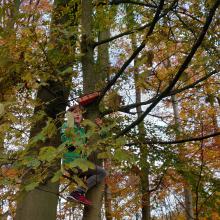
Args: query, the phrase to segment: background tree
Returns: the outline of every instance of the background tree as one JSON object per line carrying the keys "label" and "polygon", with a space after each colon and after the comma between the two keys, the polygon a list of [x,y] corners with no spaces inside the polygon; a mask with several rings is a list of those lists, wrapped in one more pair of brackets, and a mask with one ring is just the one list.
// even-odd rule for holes
{"label": "background tree", "polygon": [[[37,103],[34,107],[35,122],[33,122],[30,132],[30,138],[34,138],[44,130],[45,137],[42,138],[32,139],[29,146],[21,153],[29,160],[35,163],[22,178],[21,187],[22,194],[19,194],[15,219],[29,219],[31,215],[33,219],[55,219],[56,217],[58,189],[58,183],[52,183],[48,181],[53,175],[55,171],[59,169],[59,160],[51,166],[44,166],[43,157],[39,158],[38,156],[41,152],[54,153],[56,146],[60,144],[60,139],[56,132],[60,125],[59,120],[56,124],[50,120],[52,119],[56,119],[57,115],[65,110],[69,92],[69,87],[67,83],[65,87],[63,87],[67,78],[62,72],[68,67],[70,62],[72,63],[72,58],[74,54],[74,48],[76,41],[74,34],[69,37],[64,35],[63,32],[73,28],[77,23],[77,3],[69,4],[69,2],[55,1],[54,4],[54,8],[52,16],[51,33],[49,37],[49,41],[42,42],[43,39],[38,39],[39,35],[38,34],[39,30],[34,26],[27,31],[32,31],[29,36],[34,39],[38,45],[42,56],[41,63],[44,59],[47,64],[46,66],[42,67],[42,72],[48,71],[46,76],[44,73],[40,79],[40,84],[36,96]],[[63,10],[68,7],[72,7],[74,12],[70,20],[69,11],[63,13]],[[53,58],[56,54],[60,54],[58,58]],[[51,45],[49,51],[47,43]],[[71,56],[66,56],[67,51]],[[33,7],[33,3],[28,6]],[[36,2],[36,8],[39,2]],[[62,11],[62,17],[60,14]]]}
{"label": "background tree", "polygon": [[[101,95],[98,101],[87,107],[87,123],[91,128],[88,154],[93,158],[108,159],[111,164],[111,172],[113,178],[108,180],[112,195],[112,217],[119,218],[141,212],[140,191],[138,187],[142,181],[132,171],[139,172],[140,152],[144,161],[149,161],[150,176],[149,181],[152,217],[181,217],[183,180],[181,175],[187,174],[185,177],[191,185],[195,211],[195,218],[209,217],[218,212],[218,181],[216,177],[219,155],[216,149],[218,145],[218,120],[219,110],[218,97],[219,87],[217,41],[217,17],[219,1],[208,2],[196,1],[89,1],[55,1],[54,6],[43,0],[28,2],[24,1],[20,4],[19,15],[13,25],[18,27],[13,42],[7,35],[1,34],[0,40],[2,53],[0,85],[4,87],[4,94],[11,94],[12,99],[6,105],[5,98],[2,106],[8,110],[2,116],[11,122],[2,121],[1,130],[4,134],[4,147],[7,157],[3,157],[2,164],[9,164],[13,175],[1,175],[0,181],[4,191],[10,190],[10,194],[3,193],[3,198],[8,200],[13,208],[16,200],[14,194],[18,194],[18,186],[24,191],[24,197],[19,196],[16,219],[27,219],[30,215],[40,219],[56,219],[57,193],[62,199],[68,191],[62,183],[67,183],[59,166],[59,162],[65,148],[59,141],[59,128],[62,121],[64,111],[69,102],[76,100],[80,93],[87,93],[100,90]],[[101,219],[102,184],[88,195],[95,205],[84,210],[84,219]],[[101,130],[111,130],[106,138],[99,140],[91,121],[101,114],[105,115],[107,123]],[[178,103],[181,132],[176,140],[178,130],[175,126],[170,97],[174,94]],[[108,42],[110,58],[109,68],[102,64],[104,55],[101,50]],[[110,38],[107,34],[105,39],[97,37],[101,25],[110,30]],[[184,161],[178,160],[178,144],[184,147]],[[43,215],[33,215],[33,202],[27,202],[32,198],[37,204],[36,212]],[[60,200],[63,210],[71,210],[65,200]],[[135,100],[135,90],[138,86],[142,100]],[[43,198],[51,204],[50,210],[41,202]],[[81,207],[76,205],[73,214],[82,213]],[[148,146],[147,151],[141,153],[138,146]],[[138,76],[137,80],[133,80],[134,66]],[[145,127],[145,132],[139,136],[141,128]],[[110,20],[101,18],[108,13]],[[168,61],[172,62],[169,68],[165,65]],[[60,178],[60,193],[57,182]],[[73,183],[68,186],[73,188],[77,185]],[[148,164],[142,163],[144,170]],[[87,165],[78,164],[86,169]],[[174,197],[173,203],[167,202]],[[58,217],[65,219],[65,214]],[[129,11],[124,7],[131,6]],[[140,105],[143,112],[140,114]],[[8,91],[13,88],[13,93]],[[106,8],[106,12],[101,13]]]}

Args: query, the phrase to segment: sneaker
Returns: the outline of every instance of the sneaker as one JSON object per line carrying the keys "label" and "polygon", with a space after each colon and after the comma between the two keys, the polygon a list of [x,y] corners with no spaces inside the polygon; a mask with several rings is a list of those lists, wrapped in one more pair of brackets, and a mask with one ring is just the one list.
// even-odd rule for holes
{"label": "sneaker", "polygon": [[83,204],[87,205],[91,205],[92,203],[90,200],[86,199],[86,197],[82,194],[78,192],[73,192],[73,193],[67,196],[67,200],[72,201],[77,201]]}

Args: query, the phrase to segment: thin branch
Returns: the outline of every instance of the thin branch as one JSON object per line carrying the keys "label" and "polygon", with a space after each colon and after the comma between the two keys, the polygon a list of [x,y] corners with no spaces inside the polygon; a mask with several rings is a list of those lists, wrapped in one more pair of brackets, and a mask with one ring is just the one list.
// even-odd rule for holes
{"label": "thin branch", "polygon": [[[166,141],[152,140],[148,140],[143,143],[147,144],[159,144],[163,145],[174,144],[187,143],[185,142],[199,141],[207,139],[212,137],[219,136],[220,134],[220,132],[214,132],[216,133],[212,133],[208,135],[197,137],[193,137],[185,139],[176,140],[170,141]],[[126,146],[136,145],[136,143],[128,143],[130,144],[126,144]]]}
{"label": "thin branch", "polygon": [[[203,77],[199,79],[193,83],[184,87],[183,87],[179,89],[174,90],[168,93],[166,97],[180,93],[188,89],[193,88],[198,84],[206,80],[213,75],[219,72],[215,70],[214,70]],[[120,107],[120,108],[116,110],[122,112],[126,113],[130,113],[130,110],[139,106],[150,104],[156,100],[157,96],[154,97],[146,101],[141,102],[128,105]],[[111,113],[115,112],[115,110],[110,110],[112,109],[108,110],[103,112],[102,113],[103,116]]]}
{"label": "thin branch", "polygon": [[179,8],[183,10],[181,11],[179,10],[175,12],[182,14],[184,14],[186,16],[190,17],[191,19],[196,21],[202,24],[204,24],[204,22],[200,20],[196,17],[188,13],[187,12],[184,8]]}
{"label": "thin branch", "polygon": [[[123,33],[121,33],[115,36],[109,38],[98,42],[93,42],[93,46],[95,49],[95,47],[112,41],[124,36],[132,34],[138,31],[140,31],[152,26],[154,21],[150,22],[138,28],[132,29],[134,30],[129,30]],[[158,20],[166,15],[167,15],[168,12],[173,9],[173,8],[177,2],[179,0],[175,0],[168,9],[166,9],[164,13],[163,13],[159,16]]]}
{"label": "thin branch", "polygon": [[151,104],[152,102],[156,100],[156,97],[154,97],[146,101],[137,103],[131,104],[124,106],[123,106],[116,110],[107,110],[103,112],[102,111],[102,116],[113,113],[113,112],[118,111],[126,113],[130,113],[130,109],[136,108],[137,107],[143,105]]}
{"label": "thin branch", "polygon": [[205,204],[206,205],[209,199],[211,199],[214,195],[215,197],[215,193],[218,192],[218,189],[214,190],[209,196],[208,194],[208,198],[207,196],[204,201],[203,201],[198,209],[199,213],[203,208]]}
{"label": "thin branch", "polygon": [[149,3],[140,2],[136,1],[128,0],[110,0],[112,1],[106,2],[107,1],[101,2],[100,1],[96,4],[97,6],[104,5],[112,5],[127,4],[132,4],[141,6],[153,8],[157,8],[157,6]]}
{"label": "thin branch", "polygon": [[169,93],[169,96],[174,95],[181,92],[191,88],[193,88],[198,84],[201,82],[205,81],[206,80],[213,75],[219,72],[215,70],[211,72],[198,80],[191,84],[179,89],[174,90]]}
{"label": "thin branch", "polygon": [[162,10],[164,4],[164,0],[161,0],[156,12],[154,18],[152,22],[149,30],[146,36],[146,37],[141,44],[133,53],[130,57],[123,65],[119,71],[113,78],[106,86],[101,92],[100,98],[99,99],[99,103],[103,97],[104,97],[108,90],[110,90],[113,85],[114,85],[118,78],[122,75],[124,71],[135,58],[142,50],[145,47],[146,43],[146,38],[150,36],[152,34],[156,24],[160,18],[160,16],[159,16]]}
{"label": "thin branch", "polygon": [[160,178],[159,179],[159,180],[156,185],[157,186],[153,186],[155,187],[151,189],[148,191],[151,193],[158,190],[163,181],[163,179],[167,171],[167,168],[162,174]]}
{"label": "thin branch", "polygon": [[132,29],[134,30],[129,30],[123,33],[121,33],[112,37],[111,37],[107,39],[101,40],[98,42],[94,42],[93,45],[94,49],[97,46],[110,42],[124,36],[132,34],[138,31],[144,30],[146,28],[151,26],[152,22],[151,22],[149,23],[148,23],[138,28]]}
{"label": "thin branch", "polygon": [[187,28],[185,29],[188,30],[192,33],[194,37],[196,36],[195,31],[194,29],[193,31],[193,27],[189,26],[181,17],[178,13],[175,13],[175,14],[181,23],[182,23],[183,27]]}
{"label": "thin branch", "polygon": [[220,3],[220,1],[217,0],[211,9],[206,19],[205,25],[203,27],[198,38],[192,47],[191,51],[190,52],[183,63],[179,69],[177,73],[172,81],[167,87],[156,99],[146,110],[140,117],[128,126],[117,135],[117,137],[119,137],[127,133],[133,128],[141,122],[151,111],[162,99],[168,95],[175,85],[181,76],[184,71],[188,66],[197,50],[201,44],[205,36],[214,16],[217,9]]}

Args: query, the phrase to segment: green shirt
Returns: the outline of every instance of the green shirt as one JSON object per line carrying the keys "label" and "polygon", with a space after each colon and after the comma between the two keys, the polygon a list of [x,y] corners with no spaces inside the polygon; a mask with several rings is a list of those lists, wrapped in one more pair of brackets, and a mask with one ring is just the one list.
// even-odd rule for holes
{"label": "green shirt", "polygon": [[[61,141],[66,144],[67,148],[69,146],[73,146],[77,148],[77,146],[81,146],[85,144],[86,142],[86,136],[84,128],[81,127],[75,124],[74,125],[73,127],[68,127],[66,122],[64,122],[61,128]],[[81,158],[83,156],[79,153],[74,151],[68,151],[64,153],[63,162],[65,163],[69,163],[73,161],[77,158]]]}

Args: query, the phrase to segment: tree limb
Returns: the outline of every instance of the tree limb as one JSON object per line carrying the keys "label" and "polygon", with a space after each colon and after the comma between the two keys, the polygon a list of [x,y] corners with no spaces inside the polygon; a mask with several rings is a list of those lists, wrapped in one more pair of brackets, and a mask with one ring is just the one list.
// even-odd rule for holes
{"label": "tree limb", "polygon": [[[186,139],[175,140],[171,141],[166,141],[152,140],[148,140],[143,143],[146,144],[159,144],[163,145],[174,144],[187,143],[185,142],[199,141],[213,137],[218,136],[220,135],[220,132],[214,132],[216,133],[212,133],[208,135],[197,137],[193,137],[195,138],[191,137]],[[126,146],[131,146],[137,144],[135,143],[128,143],[130,144],[126,144]]]}
{"label": "tree limb", "polygon": [[104,5],[112,5],[127,4],[132,4],[141,6],[153,8],[157,8],[157,6],[149,3],[140,2],[136,1],[128,0],[110,0],[109,2],[105,1],[100,1],[96,4],[97,6]]}
{"label": "tree limb", "polygon": [[203,27],[198,38],[193,45],[191,50],[190,52],[179,69],[173,80],[171,82],[166,88],[156,99],[146,110],[144,113],[128,126],[118,134],[117,135],[116,137],[119,137],[127,133],[133,128],[141,122],[162,99],[168,95],[175,85],[181,76],[184,71],[188,66],[197,50],[201,44],[205,36],[214,16],[217,9],[220,3],[220,1],[218,0],[217,0],[211,9],[206,19],[205,25]]}
{"label": "tree limb", "polygon": [[[204,81],[213,75],[219,72],[215,70],[211,72],[198,80],[191,84],[179,89],[173,90],[171,92],[170,91],[166,97],[177,94],[191,88],[193,88],[198,84],[203,81]],[[130,113],[130,109],[132,109],[142,105],[145,105],[150,104],[156,100],[157,96],[145,101],[128,105],[120,107],[120,108],[116,110],[117,111],[128,113]],[[112,109],[102,112],[102,116],[112,113],[116,111],[115,110],[110,110]]]}
{"label": "tree limb", "polygon": [[[153,22],[154,21],[150,22],[138,28],[136,28],[132,30],[125,31],[124,33],[121,33],[110,38],[102,40],[102,41],[97,42],[93,42],[93,46],[95,49],[95,47],[112,41],[124,36],[132,34],[138,31],[140,31],[146,29],[148,27],[152,26]],[[168,9],[164,10],[166,11],[160,15],[158,20],[166,15],[175,5],[178,0],[175,0]]]}
{"label": "tree limb", "polygon": [[208,74],[198,80],[191,84],[179,89],[174,90],[169,93],[169,96],[174,95],[181,92],[191,88],[193,88],[198,84],[203,81],[204,81],[213,75],[219,72],[215,70],[213,71],[212,71]]}
{"label": "tree limb", "polygon": [[135,33],[135,32],[143,30],[146,28],[151,26],[152,22],[148,23],[138,28],[132,29],[134,30],[129,30],[114,36],[107,39],[101,40],[98,42],[94,42],[93,45],[94,49],[97,46],[110,42],[124,36]]}
{"label": "tree limb", "polygon": [[123,65],[119,71],[113,78],[106,86],[101,92],[100,98],[99,98],[98,102],[102,101],[101,100],[105,95],[107,91],[111,89],[111,88],[115,83],[120,76],[121,76],[124,71],[138,54],[140,53],[145,46],[146,44],[146,38],[150,36],[153,32],[154,28],[156,24],[160,18],[160,16],[159,16],[162,10],[164,4],[164,0],[161,0],[156,12],[154,18],[152,22],[149,30],[146,36],[146,37],[141,44],[133,53],[130,57]]}

